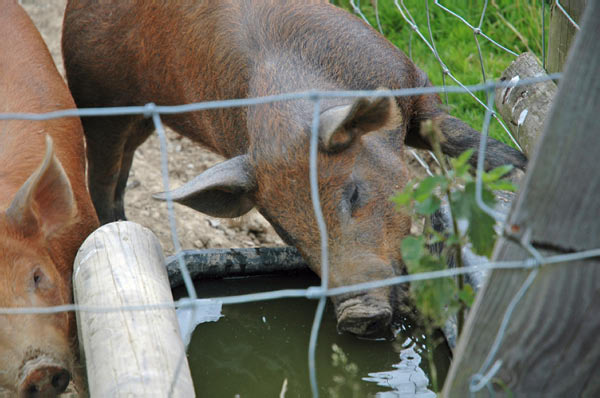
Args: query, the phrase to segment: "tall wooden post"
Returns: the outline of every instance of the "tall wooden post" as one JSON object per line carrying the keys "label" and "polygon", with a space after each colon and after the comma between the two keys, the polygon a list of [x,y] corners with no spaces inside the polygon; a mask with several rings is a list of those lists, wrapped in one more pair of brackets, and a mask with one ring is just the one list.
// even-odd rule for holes
{"label": "tall wooden post", "polygon": [[[570,48],[577,31],[575,27],[553,1],[551,8],[551,14],[549,30],[548,49],[548,56],[546,66],[548,73],[556,73],[562,71]],[[561,0],[560,3],[570,17],[577,23],[581,20],[582,14],[588,0]]]}

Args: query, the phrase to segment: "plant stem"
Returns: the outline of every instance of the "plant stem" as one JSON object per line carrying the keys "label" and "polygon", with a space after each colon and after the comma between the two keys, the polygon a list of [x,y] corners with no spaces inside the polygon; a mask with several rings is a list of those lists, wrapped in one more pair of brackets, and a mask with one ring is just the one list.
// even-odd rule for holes
{"label": "plant stem", "polygon": [[[446,186],[445,193],[449,204],[450,203],[452,178],[448,174],[444,155],[441,150],[439,135],[441,135],[440,128],[430,121],[426,121],[421,130],[426,133],[434,152],[440,163],[441,172],[446,181]],[[457,314],[457,334],[459,337],[463,329],[466,307],[465,303],[459,300],[459,308]],[[456,241],[452,246],[455,255],[457,268],[463,268],[462,253],[462,246],[459,239],[456,239]],[[450,216],[452,220],[453,234],[458,238],[460,237],[460,233],[457,220],[450,208]],[[464,277],[462,273],[457,276],[457,287],[460,292],[464,287]]]}
{"label": "plant stem", "polygon": [[[463,329],[466,307],[465,303],[461,301],[459,303],[459,308],[457,314],[457,336],[461,336],[460,335]],[[462,258],[462,246],[460,242],[460,239],[456,239],[456,243],[452,244],[455,252],[456,264],[458,268],[462,268],[464,264]],[[454,215],[450,208],[450,213],[452,220],[453,228],[453,232],[457,238],[460,236],[460,232],[458,226],[457,220]],[[462,291],[464,287],[464,275],[460,273],[457,277],[457,286],[459,291]],[[448,184],[446,191],[447,198],[450,200],[451,191]]]}
{"label": "plant stem", "polygon": [[430,329],[427,334],[427,359],[429,363],[429,367],[432,387],[433,391],[437,393],[438,391],[438,381],[437,370],[435,366],[434,357],[435,342],[431,340],[433,340],[433,331],[429,328]]}

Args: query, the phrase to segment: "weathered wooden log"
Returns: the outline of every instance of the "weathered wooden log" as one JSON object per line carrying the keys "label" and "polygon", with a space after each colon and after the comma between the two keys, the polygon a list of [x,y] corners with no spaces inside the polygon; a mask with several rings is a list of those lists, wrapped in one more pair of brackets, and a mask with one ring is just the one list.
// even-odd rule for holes
{"label": "weathered wooden log", "polygon": [[[174,308],[159,309],[130,311],[117,309],[109,312],[97,312],[77,311],[77,322],[82,356],[86,364],[90,397],[135,396],[168,396],[179,362],[184,360],[173,388],[173,397],[194,397],[194,389]],[[101,227],[86,239],[76,256],[73,277],[75,303],[84,306],[114,307],[147,305],[174,302],[164,264],[165,260],[159,241],[150,230],[131,222],[115,222]]]}
{"label": "weathered wooden log", "polygon": [[[444,397],[489,396],[485,386],[480,393],[471,394],[470,385],[475,374],[485,375],[497,365],[491,384],[498,394],[522,397],[591,397],[600,396],[600,380],[597,365],[600,359],[600,346],[595,344],[600,328],[600,299],[600,259],[596,257],[542,266],[536,273],[530,269],[493,270],[477,298],[462,335],[443,392]],[[556,254],[570,254],[581,251],[600,248],[600,196],[597,188],[600,184],[600,173],[596,172],[600,145],[597,135],[600,104],[600,80],[596,77],[600,66],[600,2],[590,1],[584,14],[581,33],[577,37],[568,59],[566,69],[541,140],[533,154],[523,188],[515,202],[508,220],[510,238],[501,240],[494,254],[494,260],[521,260],[532,257],[530,253],[515,243],[525,239],[544,256]],[[507,308],[514,308],[497,350],[490,354]],[[516,305],[512,306],[518,292],[526,287],[525,281],[531,282]]]}
{"label": "weathered wooden log", "polygon": [[[496,108],[523,149],[524,153],[529,157],[542,132],[544,123],[557,90],[557,85],[551,80],[534,84],[511,87],[496,87],[495,100]],[[501,77],[501,81],[514,82],[528,78],[541,76],[546,74],[534,54],[528,52],[520,55],[503,73]]]}

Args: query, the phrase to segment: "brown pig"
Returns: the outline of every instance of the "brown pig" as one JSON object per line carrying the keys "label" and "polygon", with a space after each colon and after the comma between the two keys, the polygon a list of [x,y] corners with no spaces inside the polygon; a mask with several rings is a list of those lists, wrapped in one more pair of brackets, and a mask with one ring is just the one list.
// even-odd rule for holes
{"label": "brown pig", "polygon": [[[0,121],[0,307],[36,307],[62,305],[72,303],[71,280],[72,268],[76,251],[86,236],[99,224],[85,183],[85,160],[82,125],[78,117],[48,121]],[[82,368],[75,363],[76,331],[73,312],[48,315],[0,315],[0,396],[53,397],[63,392],[72,378],[78,379]],[[0,112],[44,112],[76,107],[40,35],[26,13],[16,1],[2,0],[0,21]]]}
{"label": "brown pig", "polygon": [[[393,89],[430,86],[428,78],[401,51],[356,17],[323,1],[220,0],[163,2],[69,0],[63,26],[63,52],[69,84],[78,107],[140,105],[151,102],[168,105],[214,100],[255,97],[315,89],[322,90]],[[442,110],[437,94],[394,98],[330,99],[322,100],[319,127],[318,177],[320,198],[328,232],[330,257],[329,280],[332,287],[391,277],[405,272],[398,243],[409,233],[410,217],[395,210],[389,198],[410,180],[404,154],[404,144],[427,148],[428,144],[419,135],[420,122],[432,118],[444,133],[443,150],[451,156],[478,145],[480,134]],[[238,217],[256,206],[287,243],[296,246],[314,271],[321,275],[319,235],[311,202],[309,182],[309,140],[313,109],[312,101],[300,100],[161,116],[169,127],[229,159],[212,167],[173,193],[177,201],[214,217]],[[123,196],[134,151],[153,131],[152,121],[140,115],[105,118],[87,118],[83,120],[88,148],[90,193],[102,223],[124,218]],[[363,336],[387,334],[395,317],[402,314],[403,291],[399,288],[383,288],[333,298],[339,330]],[[509,163],[523,168],[527,160],[521,153],[494,140],[488,144],[487,167]]]}

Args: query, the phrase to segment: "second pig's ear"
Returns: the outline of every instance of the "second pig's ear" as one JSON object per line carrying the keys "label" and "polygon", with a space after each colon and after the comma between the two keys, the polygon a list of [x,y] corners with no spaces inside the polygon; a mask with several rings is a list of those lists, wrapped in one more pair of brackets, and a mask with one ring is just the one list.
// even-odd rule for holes
{"label": "second pig's ear", "polygon": [[345,149],[351,145],[355,140],[364,134],[374,131],[386,128],[392,128],[399,123],[399,113],[397,105],[393,97],[375,97],[373,98],[358,98],[351,104],[333,107],[321,113],[319,120],[319,139],[320,149],[326,152],[337,152]]}
{"label": "second pig's ear", "polygon": [[[211,167],[187,183],[169,193],[173,201],[182,204],[198,211],[214,217],[231,218],[238,217],[250,211],[255,205],[250,195],[256,188],[253,169],[248,160],[248,155],[240,155]],[[154,199],[167,200],[167,192],[153,194]]]}
{"label": "second pig's ear", "polygon": [[43,236],[47,238],[60,231],[66,226],[70,225],[77,220],[77,210],[73,192],[68,178],[62,165],[55,155],[51,138],[46,135],[46,148],[44,157],[40,165],[29,177],[15,195],[6,212],[7,219],[25,236],[30,236],[40,232]]}

